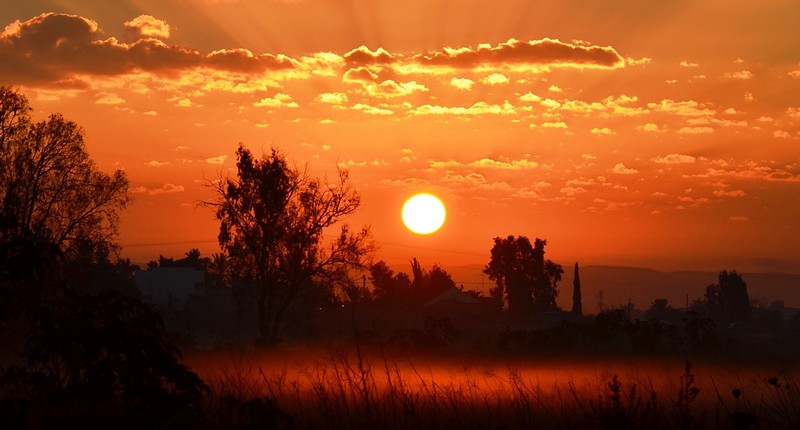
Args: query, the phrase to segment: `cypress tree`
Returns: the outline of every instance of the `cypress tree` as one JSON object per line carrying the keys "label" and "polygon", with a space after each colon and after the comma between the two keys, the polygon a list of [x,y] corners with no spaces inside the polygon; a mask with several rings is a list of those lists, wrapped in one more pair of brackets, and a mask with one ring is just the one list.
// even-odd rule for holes
{"label": "cypress tree", "polygon": [[581,291],[580,288],[580,279],[578,262],[576,262],[574,268],[573,293],[573,297],[572,314],[577,315],[582,315]]}

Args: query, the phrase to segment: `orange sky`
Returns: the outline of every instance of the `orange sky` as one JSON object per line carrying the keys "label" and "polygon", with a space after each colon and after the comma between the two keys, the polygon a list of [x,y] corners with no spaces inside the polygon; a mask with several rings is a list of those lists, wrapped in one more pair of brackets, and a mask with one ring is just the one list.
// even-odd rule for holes
{"label": "orange sky", "polygon": [[[0,8],[0,83],[19,87],[28,97],[38,118],[57,111],[85,127],[89,151],[104,170],[125,169],[136,199],[124,215],[119,233],[124,255],[143,263],[162,254],[180,257],[190,246],[214,252],[217,225],[208,209],[195,207],[197,201],[214,197],[201,184],[234,168],[234,152],[239,141],[258,153],[275,145],[316,177],[331,173],[337,163],[347,168],[362,197],[362,208],[350,223],[370,224],[381,249],[377,256],[397,265],[419,256],[425,264],[487,263],[492,237],[519,234],[548,239],[548,257],[562,263],[609,264],[681,269],[800,272],[800,39],[795,28],[800,19],[800,3],[794,0],[744,1],[597,2],[574,1],[374,0],[32,0]],[[409,233],[399,221],[403,199],[421,190],[439,194],[449,210],[447,224],[428,238]]]}

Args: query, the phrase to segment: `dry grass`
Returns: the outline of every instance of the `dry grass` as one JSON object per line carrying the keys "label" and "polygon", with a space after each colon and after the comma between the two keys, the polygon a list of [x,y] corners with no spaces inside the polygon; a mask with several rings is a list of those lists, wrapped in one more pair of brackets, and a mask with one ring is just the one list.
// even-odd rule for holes
{"label": "dry grass", "polygon": [[267,425],[273,428],[319,429],[350,428],[414,429],[456,428],[460,429],[527,428],[665,428],[800,428],[800,393],[794,368],[771,369],[763,365],[750,366],[704,362],[687,368],[685,362],[626,359],[588,360],[471,358],[467,356],[429,357],[397,357],[376,349],[361,355],[344,348],[329,348],[322,350],[301,350],[276,353],[257,352],[199,353],[188,356],[189,362],[216,393],[207,406],[220,426]]}

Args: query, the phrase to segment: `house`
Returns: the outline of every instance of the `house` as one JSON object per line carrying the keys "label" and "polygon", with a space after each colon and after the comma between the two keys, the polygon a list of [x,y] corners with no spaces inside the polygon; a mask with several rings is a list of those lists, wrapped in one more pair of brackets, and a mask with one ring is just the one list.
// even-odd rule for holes
{"label": "house", "polygon": [[439,313],[447,315],[453,315],[479,313],[485,311],[485,305],[471,295],[462,291],[458,288],[452,287],[426,302],[423,306],[424,310],[429,313]]}

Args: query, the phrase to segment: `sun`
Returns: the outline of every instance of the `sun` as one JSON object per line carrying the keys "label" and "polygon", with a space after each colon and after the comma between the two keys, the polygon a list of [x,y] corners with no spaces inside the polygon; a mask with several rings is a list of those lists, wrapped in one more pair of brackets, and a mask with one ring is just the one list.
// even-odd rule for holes
{"label": "sun", "polygon": [[402,211],[402,220],[406,227],[412,232],[423,235],[430,234],[438,230],[444,223],[446,216],[446,211],[442,202],[435,196],[431,194],[424,193],[415,195],[408,199],[403,206]]}

